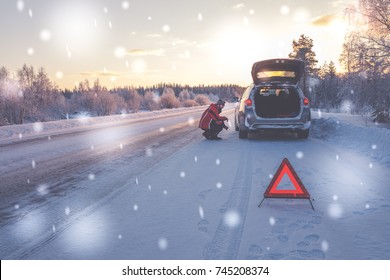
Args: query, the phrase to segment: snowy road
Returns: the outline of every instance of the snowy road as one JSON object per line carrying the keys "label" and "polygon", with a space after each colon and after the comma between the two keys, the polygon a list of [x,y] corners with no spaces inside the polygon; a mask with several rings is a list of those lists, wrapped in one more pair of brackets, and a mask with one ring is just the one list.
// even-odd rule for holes
{"label": "snowy road", "polygon": [[[1,259],[390,259],[390,219],[389,166],[359,149],[352,149],[320,138],[318,133],[304,141],[288,134],[276,135],[251,135],[248,140],[240,140],[233,128],[221,133],[222,141],[206,141],[196,126],[202,110],[158,118],[132,121],[115,126],[23,141],[0,146],[0,178],[1,208],[0,249]],[[314,212],[308,200],[268,199],[258,206],[273,175],[285,156],[289,159],[313,199]],[[379,155],[384,146],[375,139],[370,143],[361,143],[372,146]],[[224,110],[226,115],[233,121],[233,110]],[[312,125],[323,125],[315,120]]]}

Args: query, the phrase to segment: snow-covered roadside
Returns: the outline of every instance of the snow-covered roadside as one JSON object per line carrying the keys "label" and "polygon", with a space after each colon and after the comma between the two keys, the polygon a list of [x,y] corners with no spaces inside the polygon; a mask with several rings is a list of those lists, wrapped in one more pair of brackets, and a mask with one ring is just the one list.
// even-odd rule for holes
{"label": "snow-covered roadside", "polygon": [[347,116],[344,114],[339,115],[334,113],[319,117],[314,116],[312,120],[312,125],[310,133],[310,137],[312,137],[328,141],[345,148],[352,149],[372,158],[376,161],[386,166],[390,166],[390,129],[378,126],[364,126],[362,118],[355,118],[351,115]]}
{"label": "snow-covered roadside", "polygon": [[69,119],[47,122],[41,122],[16,125],[4,126],[0,127],[0,145],[22,139],[29,139],[37,137],[42,137],[57,134],[67,133],[102,126],[108,126],[114,123],[126,122],[128,121],[153,118],[159,116],[179,114],[183,112],[196,111],[204,110],[204,106],[199,106],[195,107],[185,108],[165,109],[156,111],[147,111],[135,113],[97,117],[89,117],[73,119]]}

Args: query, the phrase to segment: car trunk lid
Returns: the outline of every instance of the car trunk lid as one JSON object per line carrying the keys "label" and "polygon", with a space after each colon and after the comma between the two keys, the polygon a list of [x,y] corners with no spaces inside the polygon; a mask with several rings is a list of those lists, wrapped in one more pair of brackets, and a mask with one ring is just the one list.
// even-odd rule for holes
{"label": "car trunk lid", "polygon": [[273,82],[287,83],[297,85],[304,71],[304,63],[302,60],[292,59],[271,59],[257,62],[253,64],[251,72],[254,84],[268,83]]}

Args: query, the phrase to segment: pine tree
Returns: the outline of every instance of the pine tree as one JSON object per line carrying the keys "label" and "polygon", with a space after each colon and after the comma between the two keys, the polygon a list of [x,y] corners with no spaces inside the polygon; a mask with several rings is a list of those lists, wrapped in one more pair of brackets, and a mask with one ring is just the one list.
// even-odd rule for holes
{"label": "pine tree", "polygon": [[308,80],[308,77],[316,77],[318,73],[318,68],[317,70],[316,64],[318,63],[315,52],[312,49],[314,45],[312,39],[302,34],[298,40],[293,40],[292,45],[292,51],[289,55],[289,58],[299,59],[304,61],[305,65],[305,70],[303,76],[303,90],[306,96],[309,92]]}

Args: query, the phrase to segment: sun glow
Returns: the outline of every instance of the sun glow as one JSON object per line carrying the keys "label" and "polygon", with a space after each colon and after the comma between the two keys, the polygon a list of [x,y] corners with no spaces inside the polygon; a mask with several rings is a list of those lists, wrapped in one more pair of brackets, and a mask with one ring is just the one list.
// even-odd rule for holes
{"label": "sun glow", "polygon": [[239,25],[235,26],[226,26],[218,32],[216,46],[217,57],[222,64],[227,64],[231,66],[246,67],[245,70],[248,70],[247,66],[253,64],[253,62],[258,60],[262,53],[263,47],[260,39],[261,37],[258,30],[252,29],[250,25]]}
{"label": "sun glow", "polygon": [[97,18],[98,14],[94,12],[92,8],[85,3],[80,2],[65,2],[61,5],[56,7],[56,9],[52,14],[52,28],[53,38],[58,44],[69,46],[74,51],[84,51],[93,48],[96,43],[101,31],[96,28],[98,22]]}

